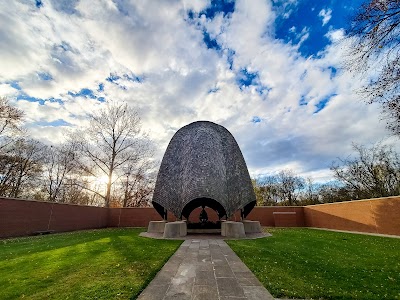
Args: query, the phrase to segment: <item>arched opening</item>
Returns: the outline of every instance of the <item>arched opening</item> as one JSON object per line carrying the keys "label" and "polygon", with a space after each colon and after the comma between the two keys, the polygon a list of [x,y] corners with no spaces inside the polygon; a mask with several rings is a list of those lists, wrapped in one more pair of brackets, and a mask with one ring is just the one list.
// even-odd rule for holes
{"label": "arched opening", "polygon": [[193,210],[194,210],[199,207],[208,207],[216,211],[217,213],[218,218],[220,219],[226,215],[226,212],[224,208],[220,203],[213,199],[209,198],[197,198],[186,204],[182,211],[182,216],[188,219]]}
{"label": "arched opening", "polygon": [[[190,214],[188,220],[187,218],[188,223],[198,223],[200,218],[200,216],[202,213],[202,207],[197,207],[199,208],[195,208]],[[214,210],[206,206],[205,209],[208,219],[208,221],[212,222],[216,222],[219,221],[219,217],[217,212]]]}
{"label": "arched opening", "polygon": [[221,226],[221,218],[225,216],[226,212],[224,208],[220,203],[213,199],[209,198],[196,198],[188,203],[183,209],[182,216],[188,220],[187,224],[188,232],[195,233],[216,233],[220,232]]}

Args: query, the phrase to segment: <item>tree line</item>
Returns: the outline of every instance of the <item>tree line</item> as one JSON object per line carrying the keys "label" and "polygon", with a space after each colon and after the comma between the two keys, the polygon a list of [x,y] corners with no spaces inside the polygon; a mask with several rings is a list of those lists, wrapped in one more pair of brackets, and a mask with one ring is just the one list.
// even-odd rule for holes
{"label": "tree line", "polygon": [[356,156],[343,159],[340,158],[333,162],[330,169],[335,180],[322,184],[315,183],[311,177],[304,178],[295,174],[292,170],[284,170],[275,175],[267,176],[263,176],[253,180],[253,184],[256,195],[257,205],[267,206],[274,205],[304,205],[336,202],[392,196],[396,196],[400,194],[400,158],[393,148],[379,143],[370,147],[354,144],[353,146]]}
{"label": "tree line", "polygon": [[[45,201],[112,207],[138,207],[149,206],[155,182],[155,168],[157,164],[153,158],[154,146],[141,127],[141,121],[137,112],[123,103],[109,103],[96,113],[88,116],[88,125],[68,134],[64,144],[49,146],[28,137],[22,126],[24,115],[22,111],[10,105],[6,98],[0,98],[0,196],[16,198],[27,198]],[[263,176],[252,180],[258,205],[303,205],[400,195],[400,158],[393,148],[380,144],[369,147],[353,144],[356,156],[338,160],[332,163],[331,170],[335,180],[324,184],[315,183],[312,178],[303,178],[291,170],[284,170],[275,175]]]}
{"label": "tree line", "polygon": [[150,140],[141,127],[141,121],[137,112],[125,104],[109,103],[97,113],[88,116],[89,121],[88,126],[69,133],[66,140],[63,144],[50,146],[28,137],[27,131],[22,128],[24,115],[22,111],[12,106],[6,98],[0,98],[0,195],[5,197],[24,198],[55,202],[113,207],[147,206],[152,194],[154,181],[154,167],[156,163],[153,159],[154,148]]}

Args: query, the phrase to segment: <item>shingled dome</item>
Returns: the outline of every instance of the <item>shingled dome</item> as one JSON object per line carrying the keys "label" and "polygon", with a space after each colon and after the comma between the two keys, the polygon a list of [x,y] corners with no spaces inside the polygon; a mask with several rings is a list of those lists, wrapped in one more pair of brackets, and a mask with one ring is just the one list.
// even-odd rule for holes
{"label": "shingled dome", "polygon": [[236,141],[229,131],[224,127],[211,122],[203,121],[198,121],[185,126],[176,132],[169,144],[163,158],[158,175],[152,202],[154,207],[162,217],[166,217],[166,211],[170,211],[178,218],[188,218],[191,212],[196,208],[203,205],[216,210],[220,218],[224,216],[231,217],[237,210],[241,209],[245,217],[255,205],[256,200],[251,181],[244,158]]}

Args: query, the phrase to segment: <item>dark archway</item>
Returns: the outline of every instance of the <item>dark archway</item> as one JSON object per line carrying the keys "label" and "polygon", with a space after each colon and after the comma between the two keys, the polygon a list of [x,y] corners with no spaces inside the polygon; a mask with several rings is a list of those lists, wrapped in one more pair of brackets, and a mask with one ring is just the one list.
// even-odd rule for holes
{"label": "dark archway", "polygon": [[226,216],[226,212],[224,208],[220,203],[213,199],[209,198],[197,198],[190,201],[190,202],[186,204],[182,211],[182,216],[188,219],[193,210],[199,207],[204,206],[208,207],[216,211],[219,218]]}

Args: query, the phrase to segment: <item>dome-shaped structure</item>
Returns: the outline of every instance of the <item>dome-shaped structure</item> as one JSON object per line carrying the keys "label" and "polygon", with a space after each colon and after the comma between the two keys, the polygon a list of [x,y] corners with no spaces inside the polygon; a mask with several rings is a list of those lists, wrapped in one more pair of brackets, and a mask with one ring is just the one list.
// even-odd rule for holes
{"label": "dome-shaped structure", "polygon": [[241,208],[245,217],[255,205],[256,200],[251,181],[244,158],[236,141],[229,131],[224,127],[211,122],[203,121],[198,121],[185,126],[176,132],[169,144],[163,158],[157,178],[152,203],[161,216],[165,217],[166,210],[171,211],[179,220],[182,216],[188,218],[193,209],[204,205],[216,210],[220,218],[224,216],[230,217]]}

